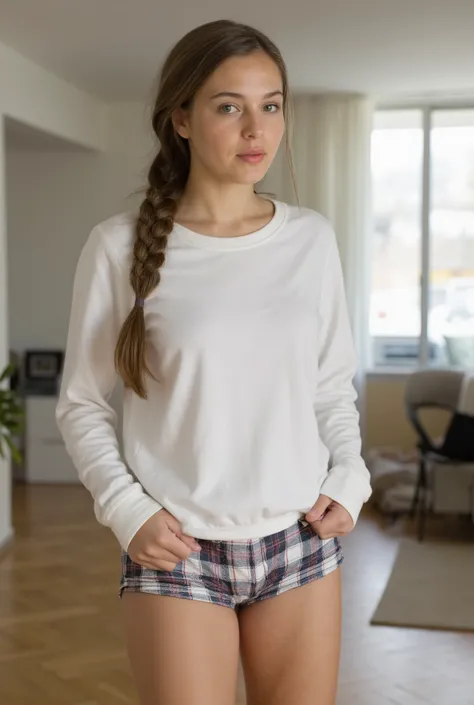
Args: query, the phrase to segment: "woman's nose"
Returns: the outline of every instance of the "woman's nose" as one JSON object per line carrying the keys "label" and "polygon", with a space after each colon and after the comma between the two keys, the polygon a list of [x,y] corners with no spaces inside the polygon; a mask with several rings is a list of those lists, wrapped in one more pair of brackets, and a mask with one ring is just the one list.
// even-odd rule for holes
{"label": "woman's nose", "polygon": [[243,132],[245,138],[250,139],[254,138],[255,139],[262,135],[263,131],[261,120],[260,116],[253,115],[249,115],[246,121]]}

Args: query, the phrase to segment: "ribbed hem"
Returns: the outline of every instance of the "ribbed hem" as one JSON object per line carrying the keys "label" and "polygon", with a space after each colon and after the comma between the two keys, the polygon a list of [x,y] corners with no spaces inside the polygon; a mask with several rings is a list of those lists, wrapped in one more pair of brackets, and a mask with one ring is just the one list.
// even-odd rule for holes
{"label": "ribbed hem", "polygon": [[234,541],[253,539],[259,539],[286,529],[299,520],[304,514],[298,511],[294,511],[284,514],[279,517],[255,524],[243,525],[236,525],[227,527],[215,526],[200,526],[182,522],[183,532],[197,539],[220,540],[236,540]]}
{"label": "ribbed hem", "polygon": [[138,501],[134,500],[126,503],[122,503],[114,512],[110,521],[107,522],[115,535],[124,551],[127,551],[129,545],[134,536],[145,522],[158,511],[162,509],[162,505],[148,495],[144,494]]}
{"label": "ribbed hem", "polygon": [[355,525],[358,519],[362,506],[370,498],[372,491],[370,482],[365,476],[369,471],[363,473],[356,467],[351,468],[341,465],[336,465],[330,469],[328,475],[324,481],[320,489],[320,494],[324,494],[340,504],[348,511]]}

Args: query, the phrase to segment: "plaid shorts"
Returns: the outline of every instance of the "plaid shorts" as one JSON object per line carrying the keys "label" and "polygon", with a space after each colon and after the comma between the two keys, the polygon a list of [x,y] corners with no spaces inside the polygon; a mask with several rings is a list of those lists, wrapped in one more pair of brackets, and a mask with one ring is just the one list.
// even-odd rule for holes
{"label": "plaid shorts", "polygon": [[201,552],[194,552],[171,571],[163,571],[146,568],[132,561],[126,552],[122,550],[122,572],[119,595],[124,591],[141,592],[209,602],[233,608],[269,598],[323,577],[338,567],[344,558],[339,538],[321,539],[307,522],[302,519],[288,528],[263,538],[230,541],[198,540],[201,547]]}

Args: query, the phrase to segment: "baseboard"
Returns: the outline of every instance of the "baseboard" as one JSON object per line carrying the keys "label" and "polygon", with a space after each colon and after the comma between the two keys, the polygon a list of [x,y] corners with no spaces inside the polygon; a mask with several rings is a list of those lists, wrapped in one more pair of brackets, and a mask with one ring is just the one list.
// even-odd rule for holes
{"label": "baseboard", "polygon": [[0,561],[8,549],[13,539],[14,535],[14,528],[10,527],[6,534],[0,535]]}

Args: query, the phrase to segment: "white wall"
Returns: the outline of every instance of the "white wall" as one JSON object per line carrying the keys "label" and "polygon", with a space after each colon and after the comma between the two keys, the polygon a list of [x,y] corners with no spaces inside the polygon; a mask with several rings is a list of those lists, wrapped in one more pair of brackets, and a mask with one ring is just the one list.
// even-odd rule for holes
{"label": "white wall", "polygon": [[38,129],[55,135],[89,148],[101,150],[105,147],[107,139],[107,125],[108,115],[107,106],[68,83],[54,76],[47,71],[0,43],[0,109],[3,114]]}
{"label": "white wall", "polygon": [[[80,251],[93,226],[110,215],[137,207],[142,200],[149,166],[156,152],[156,145],[153,141],[148,108],[138,104],[113,104],[110,111],[107,151],[99,153],[25,151],[15,140],[13,145],[7,143],[6,158],[6,188],[8,207],[8,272],[10,348],[21,354],[25,349],[40,348],[64,349],[66,344],[74,274]],[[117,434],[121,443],[122,389],[120,382],[110,402],[118,414]]]}
{"label": "white wall", "polygon": [[57,152],[53,153],[29,152],[7,146],[6,176],[8,212],[7,223],[8,236],[9,312],[10,348],[20,352],[28,348],[63,348],[66,340],[74,272],[80,251],[93,225],[115,213],[135,207],[143,195],[129,195],[146,184],[146,171],[153,152],[153,144],[147,132],[145,109],[140,104],[113,105],[110,116],[110,137],[107,151],[102,153]]}
{"label": "white wall", "polygon": [[[5,200],[4,177],[4,132],[0,114],[0,370],[2,370],[7,362],[8,339],[7,318],[6,238]],[[11,504],[10,497],[11,471],[9,462],[0,458],[0,547],[8,540],[11,534]]]}
{"label": "white wall", "polygon": [[[6,119],[13,120],[91,150],[104,150],[107,145],[109,108],[99,101],[54,76],[0,43],[0,151],[0,369],[7,362],[9,347],[8,332],[7,273],[10,281],[16,281],[17,271],[7,271],[7,245],[13,240],[7,230],[9,221],[9,205],[5,188],[5,151],[3,142]],[[0,462],[0,547],[11,535],[11,476],[9,463]],[[36,201],[35,195],[43,176],[42,171],[37,171],[34,185],[30,182],[31,190],[22,189],[23,208],[28,211]],[[31,231],[33,238],[36,230],[32,226]],[[54,206],[55,200],[49,206]]]}

